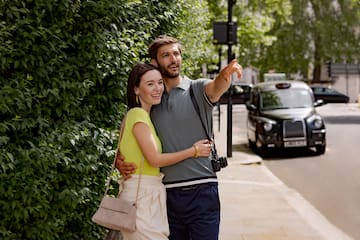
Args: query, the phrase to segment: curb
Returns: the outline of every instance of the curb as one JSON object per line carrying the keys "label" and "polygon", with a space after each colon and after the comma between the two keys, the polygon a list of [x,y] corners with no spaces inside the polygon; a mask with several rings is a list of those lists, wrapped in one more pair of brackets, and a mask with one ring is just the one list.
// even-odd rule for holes
{"label": "curb", "polygon": [[341,230],[333,225],[327,218],[323,215],[309,202],[304,198],[296,190],[292,189],[287,186],[282,182],[264,165],[262,169],[276,184],[282,185],[278,190],[291,207],[296,210],[297,213],[304,218],[304,220],[312,226],[324,239],[329,240],[354,240]]}

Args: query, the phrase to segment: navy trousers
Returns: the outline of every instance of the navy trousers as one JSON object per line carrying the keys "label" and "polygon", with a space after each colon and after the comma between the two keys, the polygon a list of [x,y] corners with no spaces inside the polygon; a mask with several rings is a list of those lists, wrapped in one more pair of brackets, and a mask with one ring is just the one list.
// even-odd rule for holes
{"label": "navy trousers", "polygon": [[202,184],[184,187],[174,188],[167,189],[167,207],[170,232],[169,240],[218,240],[219,236],[220,212],[220,204],[218,190],[218,183],[211,182]]}

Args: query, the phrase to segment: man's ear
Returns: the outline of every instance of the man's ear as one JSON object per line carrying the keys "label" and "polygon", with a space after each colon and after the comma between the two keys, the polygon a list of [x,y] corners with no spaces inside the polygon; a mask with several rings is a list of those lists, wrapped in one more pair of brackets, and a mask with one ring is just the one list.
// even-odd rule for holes
{"label": "man's ear", "polygon": [[158,67],[158,65],[156,59],[153,59],[153,57],[150,61],[150,63],[156,67]]}

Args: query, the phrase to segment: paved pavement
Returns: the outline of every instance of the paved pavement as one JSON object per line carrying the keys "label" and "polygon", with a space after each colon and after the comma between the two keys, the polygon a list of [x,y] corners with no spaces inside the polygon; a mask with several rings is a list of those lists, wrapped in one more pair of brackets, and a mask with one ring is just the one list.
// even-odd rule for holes
{"label": "paved pavement", "polygon": [[[299,194],[295,190],[288,187],[269,171],[262,162],[261,158],[254,154],[245,147],[234,147],[239,145],[236,138],[233,137],[233,147],[232,157],[228,159],[229,166],[221,170],[218,175],[219,179],[219,188],[221,204],[221,215],[220,240],[351,240],[351,238],[331,223],[316,209]],[[226,116],[222,113],[220,131],[215,127],[215,141],[218,149],[218,153],[222,156],[226,156]],[[353,111],[355,115],[360,113],[360,107],[356,104],[349,104],[347,111]],[[217,119],[214,116],[214,127],[217,123]],[[325,104],[322,108],[326,108]]]}

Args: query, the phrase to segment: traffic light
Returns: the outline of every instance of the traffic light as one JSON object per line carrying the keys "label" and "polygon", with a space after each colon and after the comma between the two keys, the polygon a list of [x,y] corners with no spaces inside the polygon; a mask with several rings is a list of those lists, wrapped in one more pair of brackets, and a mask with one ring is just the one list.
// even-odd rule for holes
{"label": "traffic light", "polygon": [[[237,42],[237,22],[229,22],[231,23],[225,22],[213,22],[213,44],[217,45],[218,44],[236,44]],[[228,36],[228,32],[229,30],[229,34]]]}

